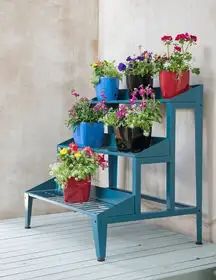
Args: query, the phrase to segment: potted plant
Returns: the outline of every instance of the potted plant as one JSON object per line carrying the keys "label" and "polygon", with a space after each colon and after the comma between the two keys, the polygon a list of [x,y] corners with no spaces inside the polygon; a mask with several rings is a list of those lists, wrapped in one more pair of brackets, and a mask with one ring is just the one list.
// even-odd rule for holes
{"label": "potted plant", "polygon": [[98,100],[100,101],[104,99],[108,100],[106,101],[116,100],[118,96],[119,83],[119,79],[121,79],[122,74],[120,74],[115,66],[114,61],[108,62],[110,61],[104,60],[103,61],[99,61],[95,63],[91,64],[91,66],[93,70],[91,81],[94,86],[96,90],[96,95]]}
{"label": "potted plant", "polygon": [[153,77],[155,70],[155,68],[152,53],[147,51],[145,51],[140,53],[140,55],[131,57],[131,56],[126,57],[126,62],[122,63],[123,62],[119,63],[118,67],[119,71],[123,72],[125,74],[126,78],[127,88],[131,91],[129,92],[133,92],[134,88],[138,88],[138,86],[142,84],[145,87],[149,85],[153,88]]}
{"label": "potted plant", "polygon": [[[160,108],[159,105],[159,101],[156,101],[153,91],[149,86],[145,88],[141,85],[139,88],[134,90],[131,97],[130,101],[130,105],[126,105],[120,104],[118,109],[111,108],[103,118],[103,122],[107,125],[113,127],[115,135],[117,147],[119,151],[132,152],[139,152],[146,148],[150,147],[151,139],[151,134],[153,122],[160,122],[161,118]],[[140,95],[142,99],[141,101],[137,101],[137,95]]]}
{"label": "potted plant", "polygon": [[167,53],[162,56],[155,55],[155,62],[156,68],[159,73],[160,85],[163,98],[169,98],[177,95],[190,88],[189,87],[190,71],[195,74],[199,74],[200,72],[199,68],[194,68],[192,64],[192,54],[189,49],[194,45],[196,45],[197,40],[197,36],[186,33],[184,34],[177,34],[174,40],[172,36],[168,35],[163,36],[161,39],[167,49]]}
{"label": "potted plant", "polygon": [[92,106],[90,101],[86,98],[79,98],[79,94],[74,90],[72,90],[72,95],[76,97],[77,101],[75,103],[69,111],[69,118],[66,122],[66,125],[73,130],[73,137],[76,144],[81,147],[89,146],[93,148],[98,148],[103,145],[104,135],[104,125],[100,120],[104,115],[107,110],[107,108],[104,101],[102,101],[93,106]]}
{"label": "potted plant", "polygon": [[108,166],[107,162],[104,158],[104,155],[100,155],[93,152],[93,151],[90,147],[86,147],[82,150],[78,150],[78,146],[74,143],[70,143],[68,148],[62,148],[58,150],[58,159],[56,163],[50,165],[50,175],[56,177],[55,179],[60,188],[63,190],[64,196],[64,201],[71,203],[85,202],[89,200],[90,191],[91,185],[91,178],[99,167],[103,169]]}

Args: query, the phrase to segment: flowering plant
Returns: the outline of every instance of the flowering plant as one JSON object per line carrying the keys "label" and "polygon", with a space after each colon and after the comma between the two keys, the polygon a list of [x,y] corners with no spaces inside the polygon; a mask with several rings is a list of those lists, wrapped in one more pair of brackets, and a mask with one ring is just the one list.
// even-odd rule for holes
{"label": "flowering plant", "polygon": [[78,146],[74,143],[70,143],[68,148],[60,148],[58,151],[58,159],[56,163],[50,165],[50,175],[56,177],[56,181],[63,189],[68,181],[72,176],[76,181],[84,180],[89,178],[96,173],[97,168],[100,167],[105,168],[109,166],[103,155],[98,154],[94,153],[90,147],[86,147],[82,150],[78,150]]}
{"label": "flowering plant", "polygon": [[[134,90],[131,97],[130,101],[130,105],[126,105],[122,104],[116,110],[111,108],[103,118],[102,122],[103,121],[106,125],[116,127],[121,127],[119,126],[134,128],[139,128],[143,129],[144,133],[149,133],[154,122],[160,122],[161,120],[160,105],[159,101],[155,101],[155,96],[153,90],[149,87],[144,88],[142,85],[139,88]],[[137,96],[140,95],[142,99],[141,101],[137,101]]]}
{"label": "flowering plant", "polygon": [[79,100],[75,103],[69,111],[69,118],[66,122],[67,126],[72,128],[75,129],[77,125],[78,125],[82,122],[99,122],[99,120],[103,117],[107,110],[107,108],[105,104],[105,100],[103,100],[95,105],[93,106],[92,106],[90,101],[86,98],[82,98],[78,99],[79,95],[75,90],[72,90],[71,94]]}
{"label": "flowering plant", "polygon": [[196,45],[197,39],[198,38],[194,35],[190,35],[192,34],[184,33],[186,34],[177,34],[175,38],[173,40],[173,37],[169,35],[164,35],[161,39],[167,49],[167,53],[162,56],[158,55],[155,55],[155,63],[157,71],[158,72],[162,71],[163,70],[173,72],[175,72],[179,74],[185,71],[191,70],[193,72],[191,73],[199,74],[200,72],[199,68],[194,68],[192,65],[192,53],[190,52],[190,48],[194,45]]}
{"label": "flowering plant", "polygon": [[114,61],[112,61],[110,62],[106,60],[102,60],[104,61],[98,61],[92,64],[91,65],[91,66],[93,70],[91,81],[91,82],[95,87],[99,82],[101,77],[110,77],[117,78],[121,79],[122,76],[117,69],[114,63],[116,62]]}
{"label": "flowering plant", "polygon": [[152,75],[156,72],[153,70],[155,70],[152,53],[147,51],[145,51],[140,54],[141,55],[136,56],[134,55],[133,57],[129,56],[126,58],[126,62],[122,63],[124,62],[119,63],[118,67],[119,71],[126,73],[124,74],[126,75],[138,75],[142,77],[147,75],[154,76]]}

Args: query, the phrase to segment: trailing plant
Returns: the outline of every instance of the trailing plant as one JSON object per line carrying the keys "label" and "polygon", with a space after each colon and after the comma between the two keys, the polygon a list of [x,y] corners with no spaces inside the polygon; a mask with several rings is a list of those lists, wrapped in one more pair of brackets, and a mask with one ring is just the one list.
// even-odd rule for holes
{"label": "trailing plant", "polygon": [[192,60],[192,54],[190,50],[193,45],[196,45],[197,41],[197,36],[186,33],[184,34],[177,34],[173,40],[173,37],[169,35],[164,35],[161,39],[164,44],[165,45],[167,50],[166,54],[162,55],[156,55],[154,56],[156,68],[156,71],[159,72],[164,71],[162,70],[173,72],[180,74],[185,71],[189,71],[190,70],[195,74],[199,74],[200,72],[199,68],[197,68],[193,67]]}
{"label": "trailing plant", "polygon": [[[153,90],[149,87],[144,88],[142,85],[137,89],[135,89],[130,100],[130,105],[126,105],[122,104],[116,109],[111,108],[107,113],[102,119],[105,124],[109,126],[118,127],[122,126],[125,127],[135,128],[135,127],[143,129],[145,135],[149,133],[154,122],[161,122],[160,102],[156,100]],[[138,94],[143,99],[138,101],[137,98]]]}
{"label": "trailing plant", "polygon": [[71,143],[68,148],[61,148],[58,150],[57,161],[56,163],[50,165],[50,175],[56,177],[55,179],[59,186],[63,188],[65,187],[65,185],[70,178],[73,177],[78,181],[87,179],[94,175],[99,167],[105,168],[109,166],[103,155],[97,154],[89,147],[85,147],[84,149],[79,150],[77,144]]}
{"label": "trailing plant", "polygon": [[103,100],[95,105],[93,106],[88,98],[79,98],[79,94],[74,90],[72,90],[71,94],[77,99],[75,103],[69,111],[69,118],[66,122],[66,125],[71,128],[75,130],[77,126],[78,125],[82,122],[99,122],[99,121],[105,114],[107,110],[106,103],[105,105],[105,100]]}
{"label": "trailing plant", "polygon": [[99,82],[101,77],[105,77],[116,78],[121,79],[122,76],[117,69],[117,68],[115,65],[115,61],[111,61],[103,60],[102,61],[98,61],[92,64],[91,65],[93,71],[92,74],[91,82],[95,87]]}
{"label": "trailing plant", "polygon": [[138,75],[142,77],[143,77],[147,75],[153,76],[155,73],[155,68],[153,56],[152,57],[152,52],[144,51],[145,52],[141,52],[140,55],[136,56],[129,56],[127,57],[125,62],[123,62],[119,63],[118,67],[119,71],[123,72],[126,76],[133,75]]}

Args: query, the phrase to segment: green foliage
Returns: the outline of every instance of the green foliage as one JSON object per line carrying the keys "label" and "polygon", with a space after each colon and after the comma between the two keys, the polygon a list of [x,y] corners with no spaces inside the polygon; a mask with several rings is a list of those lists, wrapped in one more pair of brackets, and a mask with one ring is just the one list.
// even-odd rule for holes
{"label": "green foliage", "polygon": [[138,127],[142,129],[143,129],[144,133],[149,133],[152,127],[154,122],[156,122],[160,123],[161,121],[160,102],[155,100],[149,99],[146,104],[146,108],[142,109],[138,106],[137,106],[133,109],[129,110],[127,117],[125,119],[125,126],[128,127],[133,128]]}
{"label": "green foliage", "polygon": [[114,61],[110,62],[106,60],[102,61],[99,61],[95,63],[91,64],[91,66],[93,70],[92,75],[91,82],[95,87],[99,82],[101,77],[112,77],[116,78],[121,79],[122,76],[118,71],[114,63]]}
{"label": "green foliage", "polygon": [[102,120],[106,125],[116,127],[120,127],[120,126],[133,128],[135,127],[143,129],[144,133],[149,133],[152,126],[154,122],[160,122],[161,120],[160,102],[155,100],[156,99],[147,99],[149,100],[144,100],[139,103],[127,106],[125,105],[120,105],[118,109],[115,109],[111,108],[103,118]]}
{"label": "green foliage", "polygon": [[82,150],[78,150],[78,147],[74,144],[70,144],[72,148],[63,148],[58,150],[58,161],[50,166],[50,175],[55,176],[58,184],[63,188],[70,177],[74,177],[77,181],[87,179],[95,174],[99,166],[107,167],[107,162],[105,161],[103,156],[98,155],[92,151],[89,147],[85,148]]}
{"label": "green foliage", "polygon": [[98,106],[92,106],[90,102],[91,101],[86,98],[82,98],[78,100],[69,111],[69,118],[66,122],[66,125],[71,128],[75,129],[77,125],[78,125],[82,122],[97,122],[104,116],[106,109],[106,107],[105,106],[101,106],[99,109]]}
{"label": "green foliage", "polygon": [[149,75],[152,76],[155,74],[155,66],[153,60],[149,61],[145,59],[146,60],[140,61],[133,61],[135,62],[131,63],[131,67],[127,67],[125,71],[125,75],[138,75],[142,77]]}

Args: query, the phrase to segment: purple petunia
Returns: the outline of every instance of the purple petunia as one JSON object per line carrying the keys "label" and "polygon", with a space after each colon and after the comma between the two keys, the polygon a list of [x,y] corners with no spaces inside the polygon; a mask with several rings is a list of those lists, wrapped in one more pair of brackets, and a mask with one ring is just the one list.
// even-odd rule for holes
{"label": "purple petunia", "polygon": [[137,60],[142,61],[144,60],[144,56],[139,56],[138,55]]}
{"label": "purple petunia", "polygon": [[126,69],[126,65],[123,63],[119,63],[118,67],[119,71],[124,71]]}
{"label": "purple petunia", "polygon": [[129,56],[126,58],[126,62],[127,60],[128,62],[132,60],[131,56]]}

